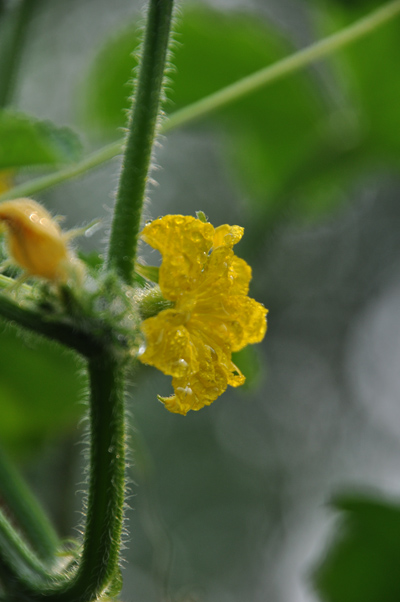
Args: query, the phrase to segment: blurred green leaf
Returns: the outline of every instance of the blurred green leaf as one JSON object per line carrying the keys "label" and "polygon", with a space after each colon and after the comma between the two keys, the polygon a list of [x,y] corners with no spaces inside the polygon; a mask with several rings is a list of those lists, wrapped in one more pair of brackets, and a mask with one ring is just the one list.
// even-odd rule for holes
{"label": "blurred green leaf", "polygon": [[[234,102],[212,116],[224,126],[227,153],[235,168],[230,174],[236,174],[253,198],[262,204],[272,203],[276,195],[285,188],[285,184],[297,170],[297,166],[302,163],[312,154],[319,143],[325,110],[316,86],[309,76],[303,72],[275,83]],[[201,9],[184,15],[178,36],[183,45],[176,51],[176,76],[174,76],[171,97],[178,109],[218,90],[250,74],[275,62],[293,52],[293,48],[273,27],[242,14],[222,13]]]}
{"label": "blurred green leaf", "polygon": [[56,165],[75,161],[80,158],[82,149],[77,135],[68,128],[56,126],[48,121],[40,121],[25,114],[8,111],[0,111],[0,169],[17,168],[29,166]]}
{"label": "blurred green leaf", "polygon": [[341,511],[342,519],[334,540],[327,551],[325,559],[315,573],[313,580],[322,600],[329,602],[395,602],[400,600],[400,573],[398,569],[400,556],[400,506],[383,501],[366,497],[341,498],[333,504],[335,508]]}
{"label": "blurred green leaf", "polygon": [[238,352],[232,353],[232,362],[236,365],[246,378],[244,385],[244,389],[250,389],[256,387],[259,383],[262,376],[261,373],[262,364],[257,349],[252,346],[247,346],[247,347]]}
{"label": "blurred green leaf", "polygon": [[134,53],[138,47],[140,35],[137,23],[130,23],[127,28],[112,37],[99,52],[87,78],[84,91],[85,103],[83,110],[84,125],[93,131],[99,130],[104,135],[116,138],[121,136],[120,128],[126,125],[126,113],[130,105],[129,98],[132,93],[132,71],[138,62]]}
{"label": "blurred green leaf", "polygon": [[[326,111],[315,82],[303,72],[250,95],[220,110],[209,117],[219,124],[233,168],[231,173],[261,205],[282,201],[280,196],[299,173],[299,166],[314,163],[314,158],[320,156],[321,143],[326,137],[325,123]],[[176,37],[178,43],[174,49],[171,89],[168,93],[167,113],[178,110],[278,60],[293,51],[287,41],[270,26],[244,14],[223,13],[204,8],[186,10],[178,23]],[[117,129],[125,124],[124,110],[128,107],[129,88],[126,84],[135,63],[132,53],[138,39],[136,26],[132,25],[118,37],[114,37],[101,52],[87,80],[87,102],[85,115],[90,125],[108,134],[117,134]]]}
{"label": "blurred green leaf", "polygon": [[[330,61],[333,67],[336,81],[344,96],[343,101],[347,103],[348,110],[352,112],[357,123],[358,137],[368,145],[374,158],[375,164],[388,164],[400,167],[400,113],[398,106],[400,95],[400,70],[396,68],[396,57],[400,57],[400,19],[395,19],[383,27],[337,53]],[[319,13],[318,27],[323,36],[342,28],[360,18],[372,8],[370,3],[343,3],[321,0],[320,4],[324,10]]]}
{"label": "blurred green leaf", "polygon": [[82,366],[76,355],[48,342],[18,330],[10,325],[5,328],[2,322],[0,327],[0,436],[1,444],[13,454],[25,455],[37,448],[47,439],[55,437],[72,427],[83,413],[83,406],[79,402],[83,400],[86,387],[86,381],[82,372]]}
{"label": "blurred green leaf", "polygon": [[[396,21],[339,53],[330,63],[338,67],[323,80],[314,73],[302,71],[251,94],[208,116],[218,127],[225,145],[228,172],[253,204],[255,220],[272,221],[286,217],[318,217],[338,206],[345,198],[343,191],[355,178],[390,161],[398,165],[400,154],[400,115],[395,100],[400,97],[400,72],[393,73],[392,58],[400,53],[400,23]],[[203,7],[187,9],[178,22],[173,59],[172,83],[168,95],[167,112],[178,110],[294,52],[293,46],[273,26],[244,14],[224,13]],[[135,23],[108,42],[101,52],[87,79],[86,116],[90,126],[108,135],[120,135],[118,129],[125,124],[125,110],[129,105],[130,86],[126,84],[136,63],[132,53],[139,42]],[[325,18],[320,22],[319,37],[335,31],[365,14],[370,6],[358,3],[340,4],[323,0],[316,1]],[[335,97],[323,88],[330,79],[334,81],[336,92]]]}
{"label": "blurred green leaf", "polygon": [[78,251],[78,256],[85,264],[88,268],[93,274],[97,274],[102,267],[104,263],[104,258],[101,254],[96,251],[92,251],[88,253],[85,253],[81,251]]}

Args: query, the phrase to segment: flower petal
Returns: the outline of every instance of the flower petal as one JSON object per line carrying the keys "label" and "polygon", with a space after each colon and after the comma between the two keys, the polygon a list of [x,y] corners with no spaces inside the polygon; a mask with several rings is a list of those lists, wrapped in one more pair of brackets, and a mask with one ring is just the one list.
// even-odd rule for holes
{"label": "flower petal", "polygon": [[173,378],[172,383],[175,393],[173,396],[166,398],[159,397],[169,411],[186,415],[189,410],[198,410],[207,405],[209,405],[227,389],[228,381],[225,372],[223,368],[214,357],[210,362],[201,362],[200,367],[198,372],[190,375],[189,378]]}
{"label": "flower petal", "polygon": [[7,201],[0,204],[0,220],[6,225],[9,250],[14,261],[30,275],[37,276],[53,281],[67,280],[68,274],[68,267],[71,267],[73,261],[68,250],[65,237],[58,224],[43,206],[29,198],[23,198]]}
{"label": "flower petal", "polygon": [[238,351],[249,344],[257,343],[261,341],[266,333],[267,325],[266,316],[268,312],[262,304],[250,298],[239,295],[226,297],[224,307],[230,317],[227,321],[231,346],[231,351]]}
{"label": "flower petal", "polygon": [[230,226],[225,224],[220,226],[215,229],[213,245],[214,249],[220,246],[226,246],[231,248],[240,241],[242,237],[244,232],[244,228],[239,226]]}
{"label": "flower petal", "polygon": [[146,348],[143,354],[139,358],[141,362],[155,366],[164,373],[177,377],[182,377],[188,373],[197,371],[199,366],[197,350],[191,339],[190,334],[185,326],[185,316],[173,309],[162,310],[157,316],[144,320],[141,327],[146,339]]}
{"label": "flower petal", "polygon": [[196,284],[201,273],[202,269],[208,258],[208,254],[212,246],[214,238],[214,229],[212,225],[190,216],[168,215],[149,223],[144,229],[142,233],[143,240],[162,253],[163,259],[159,274],[159,285],[165,297],[171,300],[175,300],[183,294],[192,290]]}
{"label": "flower petal", "polygon": [[245,378],[231,358],[232,351],[238,351],[248,344],[261,341],[266,331],[266,309],[259,303],[247,296],[251,277],[251,269],[245,261],[235,256],[232,248],[242,237],[243,229],[238,226],[223,225],[214,230],[211,225],[191,217],[167,216],[146,226],[143,235],[144,240],[163,253],[163,261],[160,270],[159,284],[164,296],[174,302],[174,308],[163,311],[154,318],[150,318],[143,323],[143,330],[147,339],[147,349],[140,359],[157,367],[165,373],[173,376],[174,395],[168,398],[158,397],[171,412],[186,414],[190,409],[197,410],[212,403],[230,385],[236,387],[244,383]]}
{"label": "flower petal", "polygon": [[238,295],[247,295],[249,288],[249,284],[251,280],[252,276],[252,271],[250,266],[246,262],[246,261],[234,255],[232,259],[229,271],[229,277],[231,282],[231,286],[230,293]]}

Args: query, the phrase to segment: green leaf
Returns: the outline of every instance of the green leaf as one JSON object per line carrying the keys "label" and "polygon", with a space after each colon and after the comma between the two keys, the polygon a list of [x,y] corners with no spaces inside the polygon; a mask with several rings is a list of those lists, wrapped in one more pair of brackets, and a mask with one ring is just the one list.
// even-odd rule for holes
{"label": "green leaf", "polygon": [[129,23],[125,29],[112,37],[100,51],[90,71],[83,91],[84,105],[82,110],[84,125],[94,132],[100,130],[104,135],[116,138],[121,136],[120,128],[126,126],[126,113],[130,105],[129,97],[132,93],[132,70],[139,63],[133,51],[137,51],[139,42],[139,31],[137,23]]}
{"label": "green leaf", "polygon": [[[213,115],[213,119],[224,125],[232,160],[239,165],[242,178],[255,196],[261,196],[264,203],[269,193],[281,189],[283,179],[289,177],[300,161],[314,150],[324,109],[313,84],[303,73],[252,94]],[[174,52],[173,61],[174,67],[167,111],[177,110],[287,55],[291,50],[287,42],[270,27],[244,15],[227,14],[203,8],[187,11],[179,21],[176,37],[179,42]],[[110,41],[100,54],[87,80],[88,94],[86,114],[92,125],[110,131],[125,124],[124,110],[128,105],[129,88],[126,83],[135,64],[132,53],[138,38],[135,25]]]}
{"label": "green leaf", "polygon": [[8,111],[0,111],[0,169],[17,168],[31,166],[43,166],[56,165],[75,161],[80,158],[82,149],[77,135],[68,128],[64,127],[57,127],[49,121],[40,121],[25,114]]}
{"label": "green leaf", "polygon": [[[369,144],[376,164],[390,164],[400,168],[400,112],[397,107],[400,96],[400,71],[397,67],[396,59],[400,54],[400,20],[397,18],[364,38],[337,53],[331,60],[337,82],[343,91],[348,108],[357,124],[358,137]],[[319,29],[323,36],[338,30],[360,18],[372,9],[371,3],[341,3],[321,1],[324,11],[320,12]]]}
{"label": "green leaf", "polygon": [[[301,162],[313,153],[320,136],[321,119],[324,115],[324,108],[315,83],[304,72],[275,83],[249,95],[220,110],[214,117],[224,126],[227,151],[234,168],[230,174],[236,174],[255,200],[262,204],[269,203],[284,187]],[[181,34],[178,38],[183,44],[176,53],[177,75],[174,79],[171,96],[178,109],[218,90],[290,54],[293,50],[288,41],[271,26],[245,15],[202,10],[198,10],[185,15],[182,21]]]}
{"label": "green leaf", "polygon": [[[244,97],[208,116],[217,125],[225,145],[230,176],[240,186],[255,208],[255,219],[273,220],[282,216],[318,216],[330,210],[343,200],[342,188],[371,164],[370,142],[352,118],[353,107],[339,107],[323,99],[321,82],[309,72],[302,71]],[[165,104],[168,113],[178,110],[234,82],[291,54],[295,50],[275,28],[248,15],[220,12],[203,7],[186,11],[179,21],[176,36],[178,44],[174,51],[172,81],[168,95],[171,100]],[[128,105],[129,88],[126,84],[135,62],[131,54],[138,39],[136,25],[131,26],[108,43],[99,56],[87,80],[88,88],[86,114],[92,126],[106,133],[118,134],[117,128],[124,125],[124,110]],[[204,119],[199,122],[204,129]]]}
{"label": "green leaf", "polygon": [[247,347],[238,352],[232,353],[232,362],[236,365],[246,378],[244,385],[244,389],[253,389],[259,384],[262,377],[262,364],[257,349],[252,346],[247,346]]}
{"label": "green leaf", "polygon": [[53,438],[73,427],[83,412],[82,402],[86,388],[86,381],[82,373],[82,364],[74,354],[44,340],[26,333],[11,326],[4,327],[2,322],[0,327],[0,436],[1,444],[14,454],[24,455],[39,447],[45,441]]}
{"label": "green leaf", "polygon": [[314,575],[314,583],[323,601],[328,602],[394,602],[400,599],[400,573],[398,569],[400,554],[400,506],[376,499],[366,497],[341,498],[332,505],[341,512],[342,521],[333,542],[326,553],[326,557]]}

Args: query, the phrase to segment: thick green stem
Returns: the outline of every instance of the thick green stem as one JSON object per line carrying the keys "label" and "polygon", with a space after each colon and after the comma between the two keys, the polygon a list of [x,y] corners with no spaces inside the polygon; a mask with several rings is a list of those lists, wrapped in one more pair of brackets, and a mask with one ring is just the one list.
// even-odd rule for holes
{"label": "thick green stem", "polygon": [[37,553],[42,560],[51,563],[54,559],[59,543],[58,538],[42,509],[17,471],[3,450],[0,447],[0,498],[7,506],[11,514],[16,520],[20,528],[30,542]]}
{"label": "thick green stem", "polygon": [[103,349],[88,359],[91,391],[90,408],[90,478],[86,525],[82,552],[77,573],[68,581],[42,590],[39,600],[45,598],[54,602],[89,602],[96,599],[110,584],[118,569],[119,555],[123,517],[125,486],[125,435],[124,390],[122,369],[112,350]]}
{"label": "thick green stem", "polygon": [[49,338],[75,350],[85,356],[87,356],[91,354],[96,344],[94,338],[88,333],[82,330],[77,329],[74,325],[54,320],[51,315],[47,320],[43,314],[20,305],[5,295],[0,295],[0,318],[15,322],[17,324],[31,331]]}
{"label": "thick green stem", "polygon": [[0,569],[4,576],[10,575],[17,591],[37,601],[46,599],[55,602],[92,602],[102,593],[117,575],[123,515],[125,480],[125,431],[123,361],[124,351],[113,346],[107,334],[92,336],[68,324],[47,319],[37,312],[21,307],[8,298],[0,296],[0,315],[12,320],[34,332],[48,336],[78,351],[87,358],[90,381],[90,475],[86,522],[81,554],[75,568],[63,573],[50,576],[46,570],[40,571],[41,564],[33,561],[22,545],[20,550],[12,532],[8,533],[8,523],[4,522],[4,530],[0,529],[0,545],[3,530],[5,537],[3,551],[0,555]]}
{"label": "thick green stem", "polygon": [[152,151],[159,118],[164,76],[167,59],[173,8],[173,0],[150,0],[145,35],[143,43],[135,96],[134,96],[120,179],[117,194],[108,253],[108,267],[115,270],[127,284],[132,284],[134,276],[134,264],[148,177],[151,165]]}

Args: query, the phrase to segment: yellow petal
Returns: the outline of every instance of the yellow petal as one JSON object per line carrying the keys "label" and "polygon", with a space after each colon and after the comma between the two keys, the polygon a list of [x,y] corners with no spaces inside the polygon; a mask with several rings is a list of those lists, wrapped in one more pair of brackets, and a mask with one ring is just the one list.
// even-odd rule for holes
{"label": "yellow petal", "polygon": [[164,373],[172,376],[181,377],[187,374],[198,370],[198,354],[195,346],[185,325],[185,315],[173,309],[162,310],[157,316],[144,320],[141,327],[146,339],[146,348],[143,354],[139,358],[142,363],[153,365]]}
{"label": "yellow petal", "polygon": [[196,284],[213,243],[214,235],[214,229],[212,225],[190,216],[168,215],[149,223],[142,232],[142,238],[150,245],[161,252],[163,259],[159,274],[159,285],[165,297],[171,300],[175,300],[181,295],[192,290]]}
{"label": "yellow petal", "polygon": [[231,358],[232,351],[238,351],[248,344],[261,341],[266,331],[266,309],[259,303],[247,296],[252,271],[245,261],[235,256],[232,248],[243,236],[243,227],[223,225],[215,230],[208,224],[190,217],[176,216],[167,216],[146,226],[143,235],[144,240],[162,252],[163,258],[160,274],[159,283],[164,296],[174,302],[174,309],[165,311],[143,323],[148,347],[140,360],[154,365],[165,373],[173,376],[174,395],[167,398],[159,397],[169,411],[183,414],[210,404],[230,386],[238,387],[246,380]]}
{"label": "yellow petal", "polygon": [[14,261],[30,275],[36,276],[55,281],[68,279],[68,265],[71,261],[65,238],[58,224],[42,206],[31,199],[24,198],[0,203],[0,220],[6,225],[9,250]]}
{"label": "yellow petal", "polygon": [[229,273],[229,278],[231,282],[230,294],[243,295],[247,295],[249,288],[249,284],[251,280],[252,276],[252,271],[250,266],[242,259],[236,256],[233,256],[230,266]]}
{"label": "yellow petal", "polygon": [[213,299],[218,295],[227,296],[225,295],[236,294],[246,295],[248,291],[252,273],[249,265],[242,259],[235,256],[233,251],[227,247],[222,246],[212,251],[198,280],[197,286],[193,287],[192,294],[196,297],[197,303],[201,303],[211,308],[214,303]]}
{"label": "yellow petal", "polygon": [[223,393],[227,389],[228,382],[224,371],[217,362],[212,362],[212,365],[204,366],[201,362],[199,371],[188,378],[172,378],[172,384],[174,388],[175,395],[168,398],[159,398],[165,405],[169,411],[185,415],[190,410],[199,410],[205,406],[209,405]]}
{"label": "yellow petal", "polygon": [[244,228],[237,226],[221,225],[215,229],[214,239],[213,244],[214,249],[220,246],[226,246],[231,248],[240,241],[242,237],[244,232]]}
{"label": "yellow petal", "polygon": [[227,322],[230,342],[232,351],[238,351],[247,345],[257,343],[261,341],[265,335],[267,327],[266,316],[268,312],[262,304],[248,297],[238,295],[225,298],[224,308],[229,316]]}

